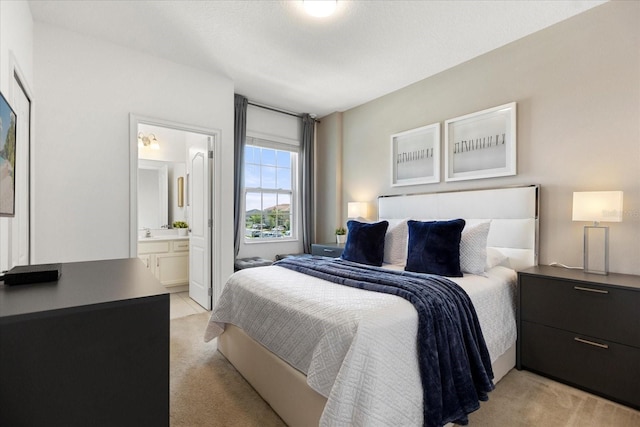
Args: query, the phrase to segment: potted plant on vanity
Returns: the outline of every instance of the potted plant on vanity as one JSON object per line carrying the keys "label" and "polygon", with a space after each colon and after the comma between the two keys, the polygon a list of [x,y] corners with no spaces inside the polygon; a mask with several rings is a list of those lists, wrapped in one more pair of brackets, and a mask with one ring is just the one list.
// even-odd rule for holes
{"label": "potted plant on vanity", "polygon": [[186,222],[182,221],[174,221],[172,225],[172,227],[178,231],[178,235],[181,236],[186,236],[187,234],[188,229],[188,225]]}
{"label": "potted plant on vanity", "polygon": [[339,227],[335,229],[336,241],[338,244],[342,244],[346,242],[346,229],[343,227]]}

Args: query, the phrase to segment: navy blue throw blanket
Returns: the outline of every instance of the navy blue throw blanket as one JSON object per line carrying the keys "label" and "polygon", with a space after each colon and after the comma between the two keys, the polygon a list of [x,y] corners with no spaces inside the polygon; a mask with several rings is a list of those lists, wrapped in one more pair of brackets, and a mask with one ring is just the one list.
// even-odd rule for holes
{"label": "navy blue throw blanket", "polygon": [[307,257],[290,257],[274,263],[279,266],[320,278],[331,282],[362,289],[397,295],[411,302],[418,312],[418,355],[423,391],[423,403],[424,425],[430,427],[441,426],[449,422],[464,425],[468,424],[468,414],[478,409],[480,400],[484,401],[488,399],[487,393],[494,389],[493,376],[490,359],[474,307],[466,292],[455,283],[441,276],[401,271],[394,271],[354,263],[337,258]]}

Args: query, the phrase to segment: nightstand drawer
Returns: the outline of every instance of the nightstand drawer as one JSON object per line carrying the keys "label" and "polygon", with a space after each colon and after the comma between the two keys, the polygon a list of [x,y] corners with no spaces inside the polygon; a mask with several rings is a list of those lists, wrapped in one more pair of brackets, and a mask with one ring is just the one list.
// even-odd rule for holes
{"label": "nightstand drawer", "polygon": [[340,257],[344,249],[344,244],[312,244],[312,255],[315,255],[329,257],[333,257],[335,258]]}
{"label": "nightstand drawer", "polygon": [[640,349],[602,340],[598,338],[581,335],[529,322],[522,322],[521,362],[523,368],[544,374],[634,407],[640,407]]}
{"label": "nightstand drawer", "polygon": [[521,320],[533,322],[591,336],[604,338],[617,343],[640,347],[640,292],[591,283],[548,278],[548,277],[522,275],[520,278]]}

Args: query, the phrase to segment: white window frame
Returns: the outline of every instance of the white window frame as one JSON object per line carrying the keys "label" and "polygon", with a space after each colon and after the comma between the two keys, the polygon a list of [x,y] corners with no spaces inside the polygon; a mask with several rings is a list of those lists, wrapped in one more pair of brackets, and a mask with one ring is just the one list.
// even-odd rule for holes
{"label": "white window frame", "polygon": [[[245,244],[267,244],[290,242],[298,241],[300,220],[298,214],[299,206],[299,180],[300,142],[295,140],[266,134],[262,134],[255,132],[247,132],[245,145],[291,152],[296,154],[296,158],[291,167],[291,176],[290,205],[291,225],[290,229],[291,233],[289,237],[265,237],[257,239],[253,238],[248,238],[245,234],[243,238]],[[243,198],[242,202],[243,208],[243,225],[247,223],[246,210],[246,198],[248,192],[259,192],[263,194],[268,194],[289,193],[289,189],[281,191],[249,187],[243,187]]]}

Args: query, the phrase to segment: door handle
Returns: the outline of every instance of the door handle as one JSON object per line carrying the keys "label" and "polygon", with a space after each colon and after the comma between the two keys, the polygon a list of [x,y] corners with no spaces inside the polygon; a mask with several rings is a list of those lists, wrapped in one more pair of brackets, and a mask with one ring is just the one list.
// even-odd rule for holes
{"label": "door handle", "polygon": [[189,206],[190,206],[190,189],[189,191],[190,185],[190,175],[188,172],[186,175],[186,205]]}

